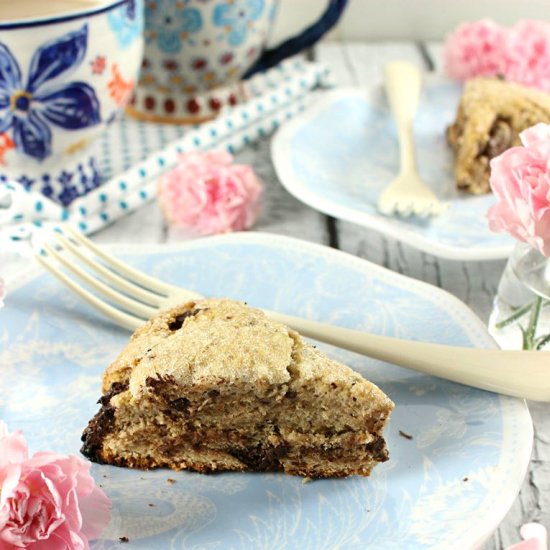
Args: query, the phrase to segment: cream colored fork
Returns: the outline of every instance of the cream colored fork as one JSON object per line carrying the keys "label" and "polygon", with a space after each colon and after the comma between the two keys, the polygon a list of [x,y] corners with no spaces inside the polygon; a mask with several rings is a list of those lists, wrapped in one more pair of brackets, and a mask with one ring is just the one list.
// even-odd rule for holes
{"label": "cream colored fork", "polygon": [[[336,346],[424,373],[437,376],[486,390],[537,400],[550,401],[550,356],[547,352],[521,351],[506,351],[491,349],[473,349],[403,340],[330,325],[273,312],[265,312],[273,319],[286,324],[304,335]],[[144,321],[161,309],[176,303],[200,298],[200,294],[155,279],[125,264],[88,240],[69,226],[63,229],[66,235],[55,233],[56,244],[42,244],[44,250],[36,256],[42,265],[88,303],[114,322],[129,329],[134,329],[142,325]],[[93,292],[84,288],[76,279],[86,284]],[[109,303],[94,293],[104,296]]]}
{"label": "cream colored fork", "polygon": [[396,213],[403,216],[415,215],[421,217],[437,215],[444,211],[447,205],[439,201],[435,194],[422,180],[417,172],[413,133],[413,121],[417,109],[421,88],[421,75],[419,69],[410,63],[401,61],[396,61],[387,64],[384,69],[385,88],[392,113],[397,127],[400,150],[400,171],[398,175],[381,193],[378,200],[378,210],[387,216]]}

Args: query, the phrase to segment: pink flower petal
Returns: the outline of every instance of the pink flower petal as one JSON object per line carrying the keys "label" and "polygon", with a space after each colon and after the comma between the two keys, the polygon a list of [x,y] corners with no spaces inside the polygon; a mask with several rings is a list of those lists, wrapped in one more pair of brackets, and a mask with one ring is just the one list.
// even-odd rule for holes
{"label": "pink flower petal", "polygon": [[20,432],[8,433],[6,425],[0,422],[0,548],[32,548],[42,550],[88,549],[88,539],[98,537],[110,520],[111,503],[103,491],[97,487],[90,473],[90,463],[74,455],[68,456],[46,451],[36,453],[29,459],[25,440]]}
{"label": "pink flower petal", "polygon": [[452,33],[446,39],[443,51],[445,69],[448,75],[459,80],[464,80],[478,76],[503,76],[506,80],[541,89],[550,92],[550,24],[544,21],[520,20],[511,28],[506,30],[487,18],[479,21],[462,24]]}
{"label": "pink flower petal", "polygon": [[486,212],[490,230],[497,232],[506,231],[516,239],[526,242],[546,256],[550,255],[550,124],[538,124],[522,133],[523,147],[512,147],[491,161],[491,169],[490,184],[497,202]]}
{"label": "pink flower petal", "polygon": [[543,123],[539,123],[523,131],[519,136],[522,143],[526,148],[533,144],[539,141],[543,141],[550,142],[550,125]]}
{"label": "pink flower petal", "polygon": [[158,200],[164,214],[168,221],[178,227],[191,228],[202,235],[248,229],[255,221],[260,211],[259,204],[262,191],[262,185],[250,167],[241,165],[232,165],[232,156],[224,152],[213,152],[201,153],[196,152],[182,155],[177,166],[159,179]]}
{"label": "pink flower petal", "polygon": [[536,523],[526,523],[520,529],[521,538],[525,539],[521,542],[507,548],[507,550],[547,550],[547,531],[543,525]]}
{"label": "pink flower petal", "polygon": [[3,468],[10,464],[15,464],[26,460],[28,453],[28,447],[21,431],[16,431],[11,434],[8,432],[6,424],[2,421],[0,421],[0,480],[1,478],[1,472]]}
{"label": "pink flower petal", "polygon": [[544,21],[520,20],[510,29],[506,44],[506,66],[503,73],[507,80],[530,86],[539,88],[550,92],[550,25]]}
{"label": "pink flower petal", "polygon": [[81,533],[89,540],[93,540],[99,537],[111,519],[111,515],[112,503],[101,488],[95,486],[93,490],[86,498],[80,499],[79,503],[83,521]]}
{"label": "pink flower petal", "polygon": [[463,80],[477,76],[494,76],[502,73],[505,67],[505,52],[507,31],[499,26],[493,21],[489,19],[484,19],[479,21],[462,24],[451,34],[447,38],[444,45],[443,54],[445,70],[448,75],[459,80]]}

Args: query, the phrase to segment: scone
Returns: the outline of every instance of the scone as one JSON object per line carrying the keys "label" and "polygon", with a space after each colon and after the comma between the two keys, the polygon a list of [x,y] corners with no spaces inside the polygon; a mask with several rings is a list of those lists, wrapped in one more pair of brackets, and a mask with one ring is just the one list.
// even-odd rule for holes
{"label": "scone", "polygon": [[222,299],[203,299],[160,313],[134,333],[129,344],[104,374],[101,408],[84,431],[82,453],[93,461],[135,468],[164,467],[208,472],[224,470],[283,471],[288,473],[312,477],[348,476],[352,474],[369,475],[375,464],[388,460],[388,453],[381,433],[394,405],[380,389],[349,368],[328,358],[303,340],[299,334],[241,303]]}
{"label": "scone", "polygon": [[455,157],[454,175],[457,187],[472,194],[481,194],[489,192],[490,160],[512,146],[519,145],[519,133],[539,122],[550,123],[550,95],[542,91],[497,79],[487,78],[475,78],[466,82],[459,105],[455,121],[447,130],[447,138],[454,151]]}

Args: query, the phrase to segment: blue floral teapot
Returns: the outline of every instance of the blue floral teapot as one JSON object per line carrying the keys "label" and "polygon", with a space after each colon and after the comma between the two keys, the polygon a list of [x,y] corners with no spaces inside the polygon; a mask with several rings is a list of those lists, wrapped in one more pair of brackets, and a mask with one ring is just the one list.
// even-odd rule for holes
{"label": "blue floral teapot", "polygon": [[213,117],[226,105],[233,105],[242,99],[238,81],[270,67],[312,45],[337,22],[348,0],[330,0],[328,7],[318,22],[274,49],[264,49],[276,14],[278,0],[147,0],[145,10],[145,51],[139,83],[129,113],[139,118],[157,122],[197,123]]}

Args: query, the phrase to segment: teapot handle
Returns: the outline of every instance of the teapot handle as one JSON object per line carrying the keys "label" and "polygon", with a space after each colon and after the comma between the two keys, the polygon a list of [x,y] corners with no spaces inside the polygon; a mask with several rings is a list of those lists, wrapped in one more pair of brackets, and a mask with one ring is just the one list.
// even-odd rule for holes
{"label": "teapot handle", "polygon": [[273,48],[265,50],[258,60],[247,72],[243,78],[248,78],[258,72],[264,71],[276,65],[286,58],[297,54],[313,45],[338,22],[347,4],[348,0],[330,0],[328,7],[317,22],[307,28],[298,35],[287,40]]}

